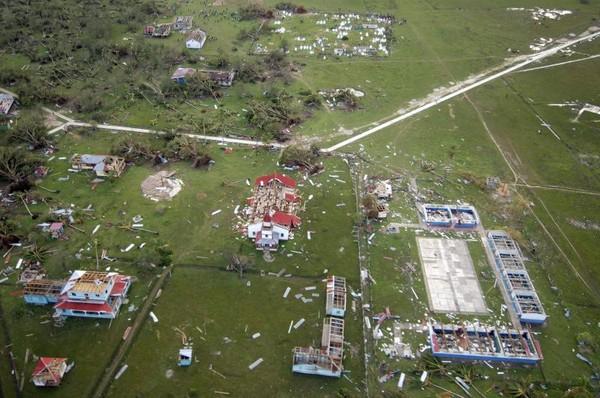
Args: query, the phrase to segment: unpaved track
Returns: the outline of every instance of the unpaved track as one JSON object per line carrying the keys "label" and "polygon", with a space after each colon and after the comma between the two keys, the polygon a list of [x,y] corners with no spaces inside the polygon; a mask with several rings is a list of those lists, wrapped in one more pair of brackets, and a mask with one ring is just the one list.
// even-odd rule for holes
{"label": "unpaved track", "polygon": [[[332,152],[344,147],[371,135],[379,131],[409,118],[485,84],[500,78],[520,69],[532,63],[536,62],[553,55],[559,51],[584,41],[592,40],[600,36],[600,32],[582,34],[580,37],[565,42],[538,53],[526,56],[523,61],[517,63],[491,75],[482,74],[455,85],[449,89],[451,93],[441,96],[436,96],[431,100],[396,117],[366,131],[323,150],[325,152]],[[516,62],[524,57],[517,57],[511,61]]]}
{"label": "unpaved track", "polygon": [[126,339],[122,341],[111,361],[90,395],[93,398],[102,398],[112,382],[118,367],[120,367],[127,352],[134,340],[141,326],[147,321],[152,304],[154,303],[158,292],[164,284],[167,278],[171,273],[173,269],[173,264],[164,270],[154,285],[138,314]]}

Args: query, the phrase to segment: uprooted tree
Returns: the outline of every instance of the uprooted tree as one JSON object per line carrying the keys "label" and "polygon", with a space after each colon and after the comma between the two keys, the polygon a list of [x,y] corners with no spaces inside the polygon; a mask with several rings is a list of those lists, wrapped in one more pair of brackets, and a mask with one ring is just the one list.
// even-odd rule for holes
{"label": "uprooted tree", "polygon": [[229,263],[226,268],[227,271],[236,272],[240,273],[240,278],[243,278],[243,274],[246,270],[251,269],[254,265],[252,261],[249,257],[244,255],[235,254],[231,255]]}
{"label": "uprooted tree", "polygon": [[125,137],[116,142],[111,149],[111,154],[119,156],[124,158],[128,161],[149,160],[153,158],[154,152],[149,144],[144,140],[140,140],[139,138]]}
{"label": "uprooted tree", "polygon": [[46,131],[46,129],[42,115],[42,112],[35,110],[30,111],[23,111],[16,122],[14,128],[11,129],[8,137],[10,141],[23,143],[27,145],[32,149],[36,150],[50,146],[51,141]]}
{"label": "uprooted tree", "polygon": [[280,160],[281,164],[287,167],[298,167],[305,170],[310,174],[314,174],[322,170],[324,166],[318,160],[320,156],[320,149],[314,144],[310,146],[292,145],[285,148],[282,152]]}
{"label": "uprooted tree", "polygon": [[11,190],[17,189],[22,186],[25,190],[29,187],[28,178],[39,164],[39,161],[29,153],[19,148],[0,146],[0,178],[5,180],[11,183]]}
{"label": "uprooted tree", "polygon": [[376,219],[378,216],[378,205],[377,200],[375,196],[371,194],[368,194],[363,198],[362,203],[363,207],[365,210],[366,215],[368,219]]}
{"label": "uprooted tree", "polygon": [[293,97],[283,90],[270,90],[264,93],[265,100],[260,100],[254,99],[249,102],[247,108],[246,118],[249,124],[254,127],[265,132],[270,133],[279,141],[283,141],[288,138],[286,134],[285,129],[301,122],[300,110],[295,102],[291,101]]}
{"label": "uprooted tree", "polygon": [[187,136],[179,135],[169,143],[168,147],[169,151],[169,155],[177,158],[181,160],[192,160],[192,166],[196,168],[209,165],[212,159],[208,154],[206,150],[206,146],[195,139]]}

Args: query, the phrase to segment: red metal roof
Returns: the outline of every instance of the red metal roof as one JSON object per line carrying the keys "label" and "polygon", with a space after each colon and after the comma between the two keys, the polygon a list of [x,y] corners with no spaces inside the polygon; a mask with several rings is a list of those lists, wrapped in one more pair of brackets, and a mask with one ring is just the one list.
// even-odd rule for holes
{"label": "red metal roof", "polygon": [[285,193],[285,200],[289,202],[294,202],[299,200],[299,197],[297,195],[289,193]]}
{"label": "red metal roof", "polygon": [[98,312],[113,313],[113,308],[109,305],[105,303],[76,302],[72,301],[62,301],[56,304],[54,308],[58,309],[76,311],[93,311]]}
{"label": "red metal roof", "polygon": [[111,296],[122,296],[127,287],[129,282],[129,278],[128,276],[118,275],[116,278],[115,282],[112,289],[110,293]]}
{"label": "red metal roof", "polygon": [[285,186],[292,188],[295,188],[297,184],[295,180],[288,176],[282,174],[276,173],[259,177],[255,181],[255,185],[265,185],[274,180],[278,181]]}
{"label": "red metal roof", "polygon": [[61,380],[62,376],[56,371],[59,365],[67,361],[67,358],[44,357],[40,357],[36,365],[32,374],[33,377],[41,375],[47,372],[47,374],[53,379],[54,383],[59,384]]}
{"label": "red metal roof", "polygon": [[301,219],[295,215],[281,212],[275,212],[273,216],[272,217],[274,223],[285,226],[292,227],[296,227],[300,225],[301,221]]}

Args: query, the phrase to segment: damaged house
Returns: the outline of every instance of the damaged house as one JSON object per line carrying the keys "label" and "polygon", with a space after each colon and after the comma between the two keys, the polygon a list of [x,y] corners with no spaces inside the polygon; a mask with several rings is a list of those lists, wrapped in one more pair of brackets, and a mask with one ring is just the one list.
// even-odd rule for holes
{"label": "damaged house", "polygon": [[254,240],[257,250],[265,251],[277,251],[280,241],[286,241],[293,238],[292,231],[300,225],[301,220],[296,214],[299,209],[301,200],[296,191],[296,181],[286,175],[276,173],[259,177],[255,182],[254,195],[247,200],[248,204],[246,211],[248,222],[245,233],[247,237]]}
{"label": "damaged house", "polygon": [[191,29],[192,27],[193,16],[176,16],[173,25],[173,30],[178,31],[186,31]]}
{"label": "damaged house", "polygon": [[119,310],[131,284],[131,277],[118,274],[114,272],[108,272],[86,271],[79,270],[73,272],[71,276],[67,281],[61,292],[60,300],[55,306],[55,316],[62,316],[102,318],[113,319],[118,315]]}
{"label": "damaged house", "polygon": [[200,49],[204,46],[207,36],[206,32],[199,29],[195,29],[188,34],[186,38],[186,48],[193,49]]}
{"label": "damaged house", "polygon": [[203,74],[205,78],[210,80],[222,87],[228,87],[232,86],[235,76],[235,72],[232,70],[228,71],[216,70],[199,70],[199,73]]}
{"label": "damaged house", "polygon": [[188,68],[178,67],[172,75],[170,80],[173,80],[177,83],[181,85],[185,84],[186,82],[186,78],[193,76],[196,72],[196,69],[192,68]]}
{"label": "damaged house", "polygon": [[13,106],[15,102],[15,98],[11,95],[2,93],[0,93],[0,114],[7,115],[9,115]]}
{"label": "damaged house", "polygon": [[68,369],[67,363],[67,358],[40,357],[33,371],[31,380],[36,387],[58,387],[61,383],[64,376]]}
{"label": "damaged house", "polygon": [[339,378],[342,374],[343,368],[342,364],[344,344],[344,318],[346,307],[346,282],[345,278],[336,276],[328,276],[326,284],[327,297],[326,302],[326,316],[323,321],[323,326],[320,347],[294,347],[293,352],[292,371],[295,373]]}
{"label": "damaged house", "polygon": [[198,73],[200,74],[202,78],[212,81],[221,87],[228,87],[232,86],[235,75],[235,71],[207,70],[197,70],[193,68],[178,67],[172,75],[170,79],[181,85],[186,84],[186,79]]}
{"label": "damaged house", "polygon": [[118,177],[122,174],[126,167],[125,159],[120,157],[108,155],[99,155],[84,154],[80,155],[75,155],[72,159],[72,169],[77,170],[93,170],[97,177],[106,177],[111,176]]}
{"label": "damaged house", "polygon": [[378,181],[371,187],[370,191],[380,200],[390,200],[392,197],[392,186],[389,180],[383,181]]}
{"label": "damaged house", "polygon": [[160,24],[155,26],[153,25],[149,25],[144,28],[144,35],[148,37],[160,38],[164,38],[169,36],[171,32],[172,24],[168,23],[166,24]]}
{"label": "damaged house", "polygon": [[26,283],[24,287],[24,299],[26,303],[40,305],[54,304],[55,317],[84,317],[114,319],[117,315],[132,282],[132,277],[112,272],[103,272],[78,270],[73,272],[68,281],[58,281],[42,279]]}

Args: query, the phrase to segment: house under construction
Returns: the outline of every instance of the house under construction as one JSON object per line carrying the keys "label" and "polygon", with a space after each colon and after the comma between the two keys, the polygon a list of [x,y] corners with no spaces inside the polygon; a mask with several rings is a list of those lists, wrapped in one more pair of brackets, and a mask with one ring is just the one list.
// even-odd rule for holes
{"label": "house under construction", "polygon": [[528,331],[509,329],[499,329],[482,325],[476,326],[429,324],[429,335],[433,356],[443,359],[461,361],[483,361],[513,363],[529,365],[534,365],[541,361],[543,357],[539,344]]}
{"label": "house under construction", "polygon": [[511,299],[513,305],[521,323],[536,324],[542,324],[546,321],[547,317],[536,291],[524,265],[522,254],[516,242],[504,231],[488,231],[488,245],[494,255],[495,265],[501,276],[502,282]]}
{"label": "house under construction", "polygon": [[83,154],[81,155],[75,155],[72,159],[72,168],[75,170],[93,170],[96,174],[97,177],[104,177],[111,176],[118,177],[122,174],[126,167],[125,159],[120,157],[108,155],[99,155]]}
{"label": "house under construction", "polygon": [[340,377],[343,369],[342,366],[344,335],[344,320],[336,317],[326,317],[324,320],[321,346],[320,350],[309,346],[308,348],[298,347],[294,348],[293,353],[293,364],[292,369],[294,373],[298,373],[316,375],[330,377]]}
{"label": "house under construction", "polygon": [[330,316],[344,317],[346,309],[346,282],[345,278],[336,276],[329,276],[327,280],[326,291],[326,314]]}

